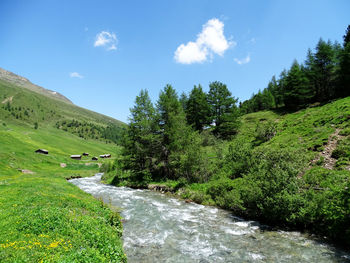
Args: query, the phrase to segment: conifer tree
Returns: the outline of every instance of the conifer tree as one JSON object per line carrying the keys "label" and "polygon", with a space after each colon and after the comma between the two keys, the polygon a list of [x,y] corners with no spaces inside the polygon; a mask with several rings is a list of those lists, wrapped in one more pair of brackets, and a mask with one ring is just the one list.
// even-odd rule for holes
{"label": "conifer tree", "polygon": [[146,90],[141,90],[140,95],[136,97],[134,108],[130,109],[131,115],[129,119],[129,125],[121,145],[125,146],[124,147],[125,164],[127,168],[131,170],[138,180],[142,181],[149,180],[155,171],[156,162],[160,144],[157,132],[158,129],[156,121],[157,117],[156,112]]}
{"label": "conifer tree", "polygon": [[305,72],[303,70],[302,66],[299,65],[297,61],[294,61],[286,77],[285,82],[285,90],[284,101],[286,108],[290,109],[295,110],[304,106],[308,103],[313,94],[309,87]]}
{"label": "conifer tree", "polygon": [[341,51],[340,60],[339,81],[340,79],[337,89],[337,96],[339,97],[343,97],[350,96],[350,24],[347,28],[346,34],[344,35],[343,50]]}
{"label": "conifer tree", "polygon": [[314,101],[325,101],[334,96],[335,84],[336,58],[336,46],[331,43],[330,41],[326,42],[324,40],[320,39],[316,47],[316,52],[313,54],[309,51],[306,63],[307,67],[305,72],[308,72],[308,77],[315,91]]}
{"label": "conifer tree", "polygon": [[201,85],[197,85],[199,86],[194,86],[189,96],[186,106],[186,112],[187,122],[194,127],[195,130],[202,131],[204,127],[210,124],[210,107],[207,101],[207,97],[205,93],[202,89]]}
{"label": "conifer tree", "polygon": [[208,95],[208,101],[211,108],[211,120],[215,123],[214,132],[216,135],[225,138],[235,134],[237,130],[238,124],[238,112],[236,104],[237,100],[231,96],[231,92],[228,90],[226,85],[220,82],[215,81],[209,84],[210,89]]}
{"label": "conifer tree", "polygon": [[157,104],[158,114],[159,112],[158,121],[160,129],[161,141],[162,144],[160,160],[163,168],[163,176],[167,178],[176,179],[184,175],[188,180],[192,176],[193,170],[198,170],[193,167],[200,167],[201,166],[196,164],[202,160],[198,156],[197,160],[190,159],[194,156],[188,153],[192,152],[197,151],[196,156],[201,152],[200,147],[201,142],[198,135],[192,131],[191,127],[187,124],[185,114],[182,107],[175,90],[171,85],[167,85],[162,92],[161,90]]}

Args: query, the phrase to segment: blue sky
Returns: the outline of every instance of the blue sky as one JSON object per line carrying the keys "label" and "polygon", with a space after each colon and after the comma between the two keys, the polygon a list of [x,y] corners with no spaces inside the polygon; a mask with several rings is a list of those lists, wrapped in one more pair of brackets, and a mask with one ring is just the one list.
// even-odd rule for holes
{"label": "blue sky", "polygon": [[169,1],[80,1],[56,0],[31,1],[1,0],[0,5],[0,67],[28,78],[34,83],[61,93],[78,105],[113,117],[126,122],[129,114],[129,108],[133,106],[135,98],[143,87],[148,90],[153,101],[157,100],[160,90],[168,83],[173,85],[179,94],[190,91],[194,85],[200,83],[207,92],[210,81],[220,81],[226,84],[233,95],[241,100],[248,99],[252,93],[264,88],[273,75],[278,75],[285,68],[289,68],[294,59],[303,62],[308,48],[314,48],[320,37],[342,43],[342,37],[350,20],[350,0],[282,1],[232,1],[183,0]]}

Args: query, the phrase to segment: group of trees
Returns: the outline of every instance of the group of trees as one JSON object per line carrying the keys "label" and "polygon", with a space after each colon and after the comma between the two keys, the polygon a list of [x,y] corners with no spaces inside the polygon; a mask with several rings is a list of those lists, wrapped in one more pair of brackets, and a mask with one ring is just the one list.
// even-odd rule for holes
{"label": "group of trees", "polygon": [[295,60],[288,71],[283,70],[278,80],[273,76],[266,89],[255,94],[248,100],[240,104],[240,109],[242,113],[246,113],[269,109],[274,109],[284,107],[289,110],[296,110],[307,106],[308,104],[316,102],[326,102],[332,99],[350,96],[350,24],[344,36],[344,41],[342,46],[336,42],[334,43],[320,39],[313,53],[309,48],[304,64],[300,64]]}
{"label": "group of trees", "polygon": [[195,130],[200,131],[210,126],[213,128],[213,132],[217,137],[228,138],[236,133],[239,123],[237,119],[239,113],[238,108],[236,105],[238,99],[234,98],[225,84],[217,81],[210,83],[209,92],[205,93],[200,85],[194,87],[188,97],[184,94],[181,97],[181,101],[186,114],[187,123],[192,126]]}
{"label": "group of trees", "polygon": [[106,126],[98,125],[97,124],[83,121],[73,120],[65,120],[57,121],[55,125],[56,128],[75,134],[82,138],[87,139],[94,139],[109,142],[119,143],[123,133],[123,128],[112,124]]}
{"label": "group of trees", "polygon": [[200,85],[194,87],[189,96],[183,95],[179,98],[175,90],[171,85],[167,85],[160,93],[156,106],[153,105],[146,90],[142,90],[140,95],[136,97],[135,105],[131,110],[130,122],[123,141],[124,151],[124,162],[125,168],[131,170],[137,180],[145,182],[156,177],[161,178],[176,179],[183,178],[189,181],[203,181],[206,176],[202,143],[200,132],[209,127],[217,137],[227,138],[236,132],[238,125],[238,109],[235,104],[237,100],[233,98],[225,85],[219,82],[212,82],[210,86],[210,90],[207,95]]}

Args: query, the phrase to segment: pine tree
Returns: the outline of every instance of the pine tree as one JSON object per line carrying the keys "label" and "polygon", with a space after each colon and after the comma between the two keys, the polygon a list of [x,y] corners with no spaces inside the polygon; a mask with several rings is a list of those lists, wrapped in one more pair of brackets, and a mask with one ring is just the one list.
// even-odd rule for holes
{"label": "pine tree", "polygon": [[346,34],[344,36],[343,50],[341,51],[340,60],[339,79],[339,83],[337,89],[337,96],[339,97],[343,97],[350,96],[350,24],[347,28]]}
{"label": "pine tree", "polygon": [[157,157],[159,150],[159,137],[157,134],[158,127],[156,121],[157,118],[156,113],[148,94],[147,90],[141,90],[140,95],[136,97],[134,108],[130,109],[131,115],[129,119],[129,125],[123,140],[122,143],[124,147],[125,164],[127,168],[131,170],[138,180],[143,181],[149,180],[155,171]]}
{"label": "pine tree", "polygon": [[189,96],[186,107],[186,114],[187,122],[194,127],[195,130],[202,131],[204,127],[210,124],[210,107],[207,101],[207,96],[203,90],[202,89],[201,85],[197,85],[199,86],[194,86]]}
{"label": "pine tree", "polygon": [[282,92],[279,88],[279,86],[275,76],[273,76],[271,80],[268,84],[268,88],[267,86],[268,91],[270,91],[273,97],[274,103],[274,107],[277,108],[283,105],[283,96]]}
{"label": "pine tree", "polygon": [[313,94],[308,84],[308,80],[302,66],[299,65],[297,61],[294,61],[286,77],[285,82],[285,89],[284,102],[287,109],[295,110],[304,107],[309,101]]}
{"label": "pine tree", "polygon": [[238,110],[236,105],[235,105],[238,100],[232,97],[230,92],[225,84],[216,81],[209,84],[210,89],[208,95],[208,102],[211,108],[211,119],[215,124],[214,133],[218,136],[225,138],[235,134],[237,130],[238,124],[237,118],[238,116]]}
{"label": "pine tree", "polygon": [[[161,91],[157,104],[158,113],[159,113],[158,121],[160,129],[161,143],[162,143],[160,160],[162,164],[164,177],[173,179],[177,179],[182,176],[184,176],[188,179],[192,176],[191,172],[185,173],[184,171],[193,170],[195,166],[200,167],[199,165],[196,165],[200,160],[195,161],[191,159],[191,154],[189,154],[193,148],[197,149],[198,153],[201,152],[200,147],[200,141],[198,141],[199,136],[194,133],[189,125],[187,125],[185,114],[182,107],[175,90],[170,85],[166,85],[163,91]],[[194,162],[190,165],[189,159],[190,159]]]}
{"label": "pine tree", "polygon": [[185,92],[182,92],[180,96],[180,99],[179,100],[182,106],[184,111],[186,111],[188,99],[187,94],[186,96]]}
{"label": "pine tree", "polygon": [[330,41],[326,42],[324,40],[320,39],[316,47],[316,52],[313,54],[309,51],[306,63],[306,71],[308,75],[308,78],[311,82],[311,86],[313,86],[315,93],[314,101],[326,101],[335,96],[335,88],[336,80],[335,76],[336,68],[337,46],[332,44]]}

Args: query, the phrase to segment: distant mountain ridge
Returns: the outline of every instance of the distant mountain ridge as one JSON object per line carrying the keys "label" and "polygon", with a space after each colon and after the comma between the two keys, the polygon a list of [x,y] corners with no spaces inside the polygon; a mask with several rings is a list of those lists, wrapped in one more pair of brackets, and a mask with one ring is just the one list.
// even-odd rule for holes
{"label": "distant mountain ridge", "polygon": [[6,70],[2,68],[0,68],[0,79],[8,82],[17,86],[28,89],[37,93],[44,95],[48,97],[68,103],[73,104],[73,102],[66,97],[59,93],[55,91],[50,90],[34,84],[29,80],[26,78],[18,75],[12,72]]}
{"label": "distant mountain ridge", "polygon": [[118,143],[121,137],[126,124],[111,117],[85,109],[74,104],[68,99],[57,92],[45,89],[32,83],[27,79],[0,68],[0,123],[20,125],[25,125],[28,127],[36,129],[38,128],[43,129],[54,128],[58,130],[62,130],[78,137],[89,140],[102,141],[106,143]]}

